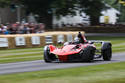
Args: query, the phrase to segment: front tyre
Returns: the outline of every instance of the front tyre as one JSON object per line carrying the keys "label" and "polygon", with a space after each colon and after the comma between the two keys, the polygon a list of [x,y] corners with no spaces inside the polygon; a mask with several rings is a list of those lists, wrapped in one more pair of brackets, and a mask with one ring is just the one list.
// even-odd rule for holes
{"label": "front tyre", "polygon": [[49,63],[56,59],[56,56],[55,55],[50,53],[50,49],[49,46],[45,46],[44,49],[44,61],[47,63]]}
{"label": "front tyre", "polygon": [[104,43],[102,48],[102,52],[103,60],[108,61],[110,61],[112,57],[112,47],[111,43]]}

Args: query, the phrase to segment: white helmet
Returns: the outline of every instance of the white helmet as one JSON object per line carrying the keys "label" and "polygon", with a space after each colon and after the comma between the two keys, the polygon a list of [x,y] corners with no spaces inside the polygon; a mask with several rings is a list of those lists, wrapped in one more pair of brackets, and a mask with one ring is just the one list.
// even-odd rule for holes
{"label": "white helmet", "polygon": [[75,37],[74,40],[75,43],[79,43],[79,38],[77,37]]}

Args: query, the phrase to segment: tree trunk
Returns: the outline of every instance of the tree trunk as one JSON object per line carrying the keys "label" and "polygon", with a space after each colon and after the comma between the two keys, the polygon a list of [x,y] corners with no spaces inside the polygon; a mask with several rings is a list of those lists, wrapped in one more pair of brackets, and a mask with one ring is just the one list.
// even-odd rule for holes
{"label": "tree trunk", "polygon": [[47,14],[42,14],[39,18],[39,22],[44,23],[46,25],[45,29],[52,29],[52,14],[51,14],[45,13]]}
{"label": "tree trunk", "polygon": [[92,26],[99,25],[99,20],[100,16],[96,17],[98,16],[90,16],[90,23]]}

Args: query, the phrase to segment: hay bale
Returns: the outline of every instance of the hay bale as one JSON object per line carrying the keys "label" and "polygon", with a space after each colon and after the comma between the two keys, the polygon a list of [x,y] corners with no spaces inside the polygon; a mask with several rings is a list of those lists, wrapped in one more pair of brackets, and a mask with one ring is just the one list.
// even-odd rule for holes
{"label": "hay bale", "polygon": [[[47,32],[39,34],[23,34],[9,35],[0,35],[0,37],[7,38],[8,38],[8,42],[9,48],[8,46],[9,49],[16,48],[26,48],[37,47],[41,47],[46,45],[45,36],[50,36],[48,35],[52,36],[53,45],[54,43],[55,45],[59,42],[57,42],[57,36],[60,35],[64,35],[64,42],[68,41],[67,40],[67,35],[70,34],[74,37],[73,38],[77,35],[75,34],[78,34],[78,30],[77,32],[73,31],[75,32],[68,31],[64,32],[59,31],[57,32]],[[25,37],[26,45],[24,46],[16,46],[16,43],[15,38],[17,37],[21,37],[19,36],[24,37]],[[31,37],[34,36],[39,36],[40,38],[40,45],[32,45],[32,42]]]}
{"label": "hay bale", "polygon": [[[60,31],[56,32],[46,32],[38,34],[22,34],[10,35],[0,35],[0,37],[6,37],[4,38],[12,37],[16,37],[20,36],[27,37],[38,36],[42,36],[53,35],[51,36],[56,35],[60,35],[58,34],[66,35],[70,34],[75,35],[73,34],[78,34],[78,31],[74,31],[74,32],[69,31],[63,32]],[[84,32],[83,31],[83,33],[84,33]]]}
{"label": "hay bale", "polygon": [[64,42],[67,42],[67,35],[64,35]]}
{"label": "hay bale", "polygon": [[57,45],[55,44],[59,43],[57,41],[57,35],[53,35],[52,38],[53,44]]}
{"label": "hay bale", "polygon": [[27,48],[31,48],[32,46],[32,44],[31,37],[25,37],[26,42],[26,46]]}
{"label": "hay bale", "polygon": [[8,37],[8,43],[9,47],[7,48],[11,49],[12,48],[16,48],[15,41],[15,37]]}
{"label": "hay bale", "polygon": [[40,45],[41,47],[45,45],[46,44],[45,40],[45,36],[40,36]]}

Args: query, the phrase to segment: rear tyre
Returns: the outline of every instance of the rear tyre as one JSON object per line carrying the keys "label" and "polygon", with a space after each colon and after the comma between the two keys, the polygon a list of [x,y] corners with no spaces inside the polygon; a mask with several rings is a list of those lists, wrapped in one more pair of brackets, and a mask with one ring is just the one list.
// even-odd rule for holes
{"label": "rear tyre", "polygon": [[104,43],[102,48],[102,52],[103,60],[108,61],[110,61],[112,57],[112,50],[111,43]]}
{"label": "rear tyre", "polygon": [[45,46],[44,49],[44,60],[46,63],[50,63],[57,58],[56,57],[55,55],[50,53],[50,50],[48,46]]}
{"label": "rear tyre", "polygon": [[91,46],[86,47],[84,50],[83,50],[81,55],[82,59],[82,61],[86,62],[90,62],[93,61],[95,53],[95,49],[96,50],[94,47]]}

